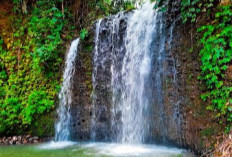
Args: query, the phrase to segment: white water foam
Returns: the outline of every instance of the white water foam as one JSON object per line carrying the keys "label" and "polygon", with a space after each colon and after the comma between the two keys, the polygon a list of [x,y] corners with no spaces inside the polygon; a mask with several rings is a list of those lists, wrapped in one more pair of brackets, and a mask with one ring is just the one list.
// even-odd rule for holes
{"label": "white water foam", "polygon": [[165,157],[176,156],[181,155],[184,151],[185,150],[175,148],[171,148],[162,146],[152,145],[140,145],[126,144],[106,143],[88,143],[90,144],[83,145],[83,147],[88,149],[89,150],[88,155],[103,156],[126,157],[131,157],[131,156],[135,157],[139,156],[140,157]]}
{"label": "white water foam", "polygon": [[59,142],[51,141],[52,142],[42,144],[37,147],[40,149],[45,149],[49,150],[58,149],[62,149],[76,144],[76,142],[66,141]]}

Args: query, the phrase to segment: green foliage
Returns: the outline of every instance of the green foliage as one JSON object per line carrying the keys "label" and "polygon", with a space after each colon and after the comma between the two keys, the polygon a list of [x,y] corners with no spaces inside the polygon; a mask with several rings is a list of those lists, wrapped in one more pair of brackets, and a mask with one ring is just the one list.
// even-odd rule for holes
{"label": "green foliage", "polygon": [[22,111],[23,115],[23,124],[30,124],[32,121],[34,116],[32,115],[37,114],[42,114],[46,111],[48,111],[52,108],[54,103],[53,98],[52,96],[49,100],[49,98],[46,93],[45,91],[34,91],[29,95],[27,105]]}
{"label": "green foliage", "polygon": [[[113,0],[87,0],[87,8],[83,8],[82,12],[87,12],[87,15],[80,20],[79,22],[79,26],[82,30],[81,29],[80,35],[81,39],[82,39],[86,38],[88,34],[86,30],[88,30],[90,25],[94,25],[95,21],[99,19],[105,17],[103,16],[108,16],[113,14],[117,14],[119,12],[123,11],[127,11],[135,9],[135,6],[136,0]],[[81,28],[86,28],[84,29]]]}
{"label": "green foliage", "polygon": [[58,7],[61,3],[57,0],[47,1],[49,0],[44,0],[36,1],[30,8],[27,15],[20,14],[20,1],[14,0],[15,5],[14,9],[17,13],[12,21],[14,30],[13,34],[14,40],[13,45],[5,46],[3,41],[0,37],[0,117],[0,133],[14,133],[21,132],[31,126],[41,116],[53,110],[54,106],[54,101],[60,88],[59,86],[60,82],[60,72],[64,49],[63,50],[64,40],[61,35],[65,35],[66,39],[70,37],[65,33],[66,31],[72,33],[73,28],[67,26],[68,22],[70,23],[70,14],[65,7],[64,10],[64,14]]}
{"label": "green foliage", "polygon": [[107,16],[111,14],[115,14],[119,12],[120,11],[131,10],[135,8],[134,4],[136,3],[136,0],[127,0],[123,1],[113,0],[100,0],[95,4],[94,5],[94,6],[96,10],[96,11],[100,11],[100,14],[105,15]]}
{"label": "green foliage", "polygon": [[214,24],[210,24],[202,27],[197,30],[205,32],[204,33],[202,38],[200,42],[203,46],[200,52],[200,55],[202,64],[201,68],[202,74],[199,78],[206,83],[207,88],[207,92],[201,96],[204,101],[209,100],[212,102],[207,108],[212,111],[217,112],[216,117],[221,119],[225,118],[229,125],[231,125],[232,119],[232,81],[226,77],[226,71],[230,63],[231,65],[232,55],[232,7],[230,6],[226,6],[219,9],[215,16],[216,20],[215,20]]}
{"label": "green foliage", "polygon": [[[218,1],[219,0],[181,0],[181,8],[180,6],[181,15],[183,23],[185,23],[188,21],[192,22],[192,23],[196,22],[196,20],[197,16],[201,13],[205,13],[209,14],[212,9],[217,5]],[[154,1],[156,2],[154,8],[157,9],[157,8],[162,11],[166,11],[167,6],[169,1],[165,0],[151,0],[153,3]]]}
{"label": "green foliage", "polygon": [[13,10],[15,13],[19,12],[17,13],[21,12],[21,4],[22,0],[13,0],[14,7]]}
{"label": "green foliage", "polygon": [[158,9],[160,11],[165,12],[167,8],[167,5],[166,7],[167,0],[151,0],[151,2],[155,2],[155,4],[154,9]]}
{"label": "green foliage", "polygon": [[80,37],[83,41],[88,35],[88,30],[86,29],[82,29],[80,33]]}
{"label": "green foliage", "polygon": [[181,3],[181,13],[182,19],[184,23],[188,21],[186,20],[190,20],[191,22],[195,22],[196,20],[197,15],[200,13],[208,12],[209,11],[214,7],[215,7],[214,4],[217,0],[182,0]]}
{"label": "green foliage", "polygon": [[0,132],[9,132],[14,131],[17,129],[21,130],[27,128],[33,121],[36,117],[53,108],[54,106],[54,98],[58,92],[57,87],[59,83],[57,74],[53,76],[38,75],[33,72],[33,67],[31,60],[32,59],[30,54],[21,54],[21,60],[17,62],[17,59],[12,52],[3,50],[1,52],[0,59],[4,62],[1,62],[3,66],[1,66],[0,71],[0,122]]}
{"label": "green foliage", "polygon": [[[37,2],[37,6],[33,9],[31,17],[29,17],[29,21],[27,25],[26,24],[26,28],[28,28],[28,35],[31,39],[29,44],[33,44],[34,51],[33,56],[34,66],[35,64],[36,69],[40,69],[41,65],[41,63],[44,65],[50,66],[54,64],[54,62],[57,62],[57,58],[59,58],[59,55],[62,44],[61,34],[64,26],[66,23],[67,25],[67,21],[63,21],[64,16],[61,11],[56,7],[55,6],[55,1],[49,1],[49,3],[45,0],[43,1],[39,1]],[[60,61],[59,63],[56,64],[60,64]]]}

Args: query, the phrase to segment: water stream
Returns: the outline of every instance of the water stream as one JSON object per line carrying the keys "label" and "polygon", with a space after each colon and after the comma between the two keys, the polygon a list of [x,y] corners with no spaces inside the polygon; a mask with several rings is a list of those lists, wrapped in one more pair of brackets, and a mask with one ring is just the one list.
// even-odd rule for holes
{"label": "water stream", "polygon": [[[158,40],[161,45],[158,49],[159,51],[152,52],[152,48],[153,42],[158,42],[153,38],[158,36],[163,33],[162,26],[162,17],[158,12],[154,12],[153,5],[149,3],[145,3],[140,9],[135,10],[131,16],[128,19],[125,44],[126,51],[123,59],[121,72],[119,71],[121,78],[121,82],[116,81],[112,87],[114,92],[113,97],[117,96],[119,91],[121,95],[119,99],[114,102],[115,109],[115,113],[121,112],[122,132],[121,138],[121,142],[126,143],[143,143],[150,126],[147,117],[149,113],[148,110],[149,105],[151,105],[151,97],[152,90],[150,76],[151,78],[152,58],[154,53],[157,53],[158,64],[157,62],[156,66],[158,66],[159,71],[156,72],[157,75],[156,80],[157,85],[156,89],[161,91],[157,91],[160,95],[159,99],[162,100],[161,87],[160,71],[162,71],[162,50],[164,42],[162,38]],[[113,78],[114,82],[118,78]],[[118,91],[114,89],[119,89]]]}
{"label": "water stream", "polygon": [[75,61],[77,54],[77,49],[79,42],[79,38],[72,42],[70,49],[67,55],[65,63],[65,69],[63,75],[63,82],[61,90],[59,94],[59,107],[57,110],[58,116],[58,120],[55,126],[55,140],[58,141],[66,141],[70,140],[70,129],[69,129],[71,117],[70,110],[70,105],[72,102],[72,95],[71,91],[72,83],[72,77],[74,73],[75,69]]}

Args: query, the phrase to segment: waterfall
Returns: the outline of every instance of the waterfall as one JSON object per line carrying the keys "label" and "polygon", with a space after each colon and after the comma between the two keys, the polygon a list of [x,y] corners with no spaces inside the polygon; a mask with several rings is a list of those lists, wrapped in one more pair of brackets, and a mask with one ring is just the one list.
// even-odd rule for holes
{"label": "waterfall", "polygon": [[72,42],[71,46],[66,58],[65,67],[63,75],[63,81],[61,90],[59,94],[59,108],[57,109],[58,117],[59,118],[58,121],[55,126],[55,140],[58,141],[66,141],[70,140],[70,128],[69,130],[71,117],[70,112],[70,106],[72,102],[72,96],[71,92],[72,86],[72,77],[74,73],[75,69],[75,62],[77,54],[77,49],[79,42],[79,38]]}
{"label": "waterfall", "polygon": [[[153,5],[149,3],[145,3],[140,9],[135,10],[128,20],[125,45],[126,49],[125,55],[123,59],[121,72],[119,71],[121,77],[121,81],[117,82],[117,78],[113,77],[113,81],[116,81],[112,87],[114,92],[113,96],[116,101],[114,103],[115,109],[114,113],[121,112],[122,133],[120,138],[122,138],[117,140],[126,143],[140,143],[144,141],[145,135],[149,128],[149,124],[146,118],[147,110],[150,103],[149,96],[149,92],[151,92],[149,85],[151,83],[149,80],[152,64],[152,50],[151,48],[154,36],[156,36],[157,31],[155,30],[159,29],[159,14],[153,11]],[[161,62],[162,58],[161,50],[157,56]],[[121,95],[119,99],[115,99],[119,93],[119,91]],[[159,78],[160,74],[157,74],[157,78]],[[157,84],[160,84],[159,80],[157,80]]]}
{"label": "waterfall", "polygon": [[166,137],[169,136],[170,131],[167,125],[171,121],[166,112],[176,112],[169,107],[168,111],[164,103],[164,89],[163,85],[167,74],[164,65],[167,59],[166,56],[170,48],[173,35],[173,24],[168,32],[166,28],[164,14],[158,11],[154,10],[154,4],[148,2],[131,12],[122,12],[104,19],[99,20],[96,25],[95,40],[93,82],[93,109],[92,130],[95,140],[104,138],[121,143],[143,143],[149,140],[149,137],[154,137],[159,142],[166,143]]}
{"label": "waterfall", "polygon": [[[112,85],[114,80],[112,80],[112,70],[119,70],[122,65],[121,64],[125,49],[125,38],[126,34],[124,33],[126,26],[127,16],[123,12],[118,14],[104,19],[99,20],[96,24],[95,38],[95,42],[93,70],[93,75],[92,79],[93,83],[92,104],[93,112],[91,128],[92,128],[92,135],[91,133],[92,140],[107,140],[111,139],[115,135],[111,133],[111,123],[117,122],[109,118],[112,116],[111,109],[112,111],[112,98],[113,100],[112,93]],[[115,68],[111,67],[114,66]]]}

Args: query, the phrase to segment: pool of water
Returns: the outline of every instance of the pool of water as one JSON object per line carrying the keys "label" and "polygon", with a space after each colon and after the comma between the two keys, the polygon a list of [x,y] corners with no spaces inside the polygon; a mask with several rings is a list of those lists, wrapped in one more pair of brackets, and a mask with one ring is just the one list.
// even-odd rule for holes
{"label": "pool of water", "polygon": [[0,147],[0,157],[193,157],[194,155],[187,152],[187,151],[180,149],[168,147],[153,145],[128,145],[109,143],[86,143],[64,142],[48,142],[50,143],[45,143],[37,145],[19,146],[4,146]]}

